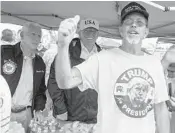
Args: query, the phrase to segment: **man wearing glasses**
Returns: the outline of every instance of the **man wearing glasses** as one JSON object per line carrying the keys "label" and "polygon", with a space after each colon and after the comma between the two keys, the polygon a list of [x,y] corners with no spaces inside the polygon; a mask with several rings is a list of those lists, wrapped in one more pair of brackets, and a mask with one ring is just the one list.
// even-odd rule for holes
{"label": "man wearing glasses", "polygon": [[[57,118],[64,120],[68,119],[70,121],[79,121],[89,123],[96,123],[97,121],[97,93],[94,88],[89,88],[85,91],[82,92],[78,87],[74,87],[74,89],[68,90],[61,90],[56,83],[55,74],[54,62],[51,67],[50,74],[48,82],[48,90],[53,101],[54,109],[54,116],[55,114]],[[79,64],[83,62],[95,53],[99,52],[101,49],[96,43],[97,37],[98,39],[99,29],[99,22],[95,20],[90,18],[85,20],[81,20],[79,29],[78,34],[79,34],[79,38],[74,38],[71,42],[69,48],[69,53],[71,60],[71,65],[72,67]]]}
{"label": "man wearing glasses", "polygon": [[[59,31],[58,54],[56,58],[56,79],[59,87],[63,89],[71,89],[78,85],[81,91],[86,91],[87,88],[94,88],[98,93],[98,112],[96,133],[155,133],[156,129],[157,129],[159,133],[170,133],[170,125],[168,109],[165,103],[169,98],[168,97],[167,89],[162,66],[160,60],[153,56],[145,53],[141,50],[142,40],[149,34],[148,22],[149,14],[143,6],[135,2],[131,2],[122,9],[121,14],[121,23],[119,30],[122,40],[122,46],[120,47],[102,51],[93,55],[86,61],[72,68],[70,66],[70,62],[68,54],[69,40],[71,40],[72,34],[75,30],[69,31],[75,27],[78,20],[78,17],[67,19],[61,22]],[[128,90],[130,85],[130,81],[136,78],[141,80],[132,81],[132,85],[137,84],[142,80],[150,86],[147,91],[147,95],[145,97],[146,104],[142,106],[133,106],[126,98]],[[142,91],[136,94],[142,98]]]}

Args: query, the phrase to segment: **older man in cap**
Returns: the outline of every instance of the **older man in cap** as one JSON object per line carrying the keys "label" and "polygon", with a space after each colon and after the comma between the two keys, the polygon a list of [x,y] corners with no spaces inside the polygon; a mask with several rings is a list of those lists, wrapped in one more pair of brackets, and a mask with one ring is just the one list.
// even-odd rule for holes
{"label": "older man in cap", "polygon": [[[67,19],[60,24],[59,35],[59,44],[58,42],[59,50],[58,55],[56,58],[56,79],[59,87],[63,89],[71,89],[78,85],[81,91],[87,91],[88,88],[94,88],[98,93],[98,121],[96,131],[96,133],[155,133],[156,129],[157,129],[159,133],[170,133],[170,128],[169,113],[165,102],[169,99],[167,91],[166,83],[161,62],[157,58],[142,51],[141,47],[142,45],[142,40],[149,34],[148,22],[149,14],[143,6],[135,2],[131,2],[122,9],[121,14],[121,24],[119,28],[119,31],[122,38],[122,45],[118,48],[105,50],[93,55],[86,61],[74,67],[71,67],[70,60],[68,55],[69,41],[72,37],[72,35],[75,31],[78,17]],[[148,102],[142,106],[134,106],[128,101],[124,99],[127,94],[129,83],[133,78],[138,78],[144,80],[150,86],[147,91],[147,95],[144,99]],[[135,88],[138,94],[138,99],[142,98],[143,89]],[[137,80],[134,84],[139,84],[141,80]]]}
{"label": "older man in cap", "polygon": [[[97,121],[97,93],[94,88],[89,88],[85,91],[81,91],[78,86],[75,86],[74,89],[70,90],[61,90],[56,83],[55,74],[54,62],[51,67],[51,69],[47,87],[51,97],[53,101],[54,109],[54,113],[59,119],[63,119],[63,120],[67,119],[70,121],[79,121],[89,123],[96,123]],[[95,53],[99,52],[102,49],[96,43],[97,37],[98,39],[99,29],[99,25],[98,21],[90,18],[83,20],[81,20],[78,33],[79,34],[79,38],[74,38],[70,43],[69,49],[69,53],[71,61],[71,65],[72,67],[79,64],[83,62]],[[68,119],[67,117],[68,114]]]}

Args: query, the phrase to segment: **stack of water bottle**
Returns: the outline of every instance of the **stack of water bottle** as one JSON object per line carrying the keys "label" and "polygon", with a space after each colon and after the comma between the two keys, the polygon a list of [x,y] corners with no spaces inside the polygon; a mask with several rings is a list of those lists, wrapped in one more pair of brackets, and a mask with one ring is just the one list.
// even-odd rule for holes
{"label": "stack of water bottle", "polygon": [[44,121],[40,121],[34,120],[36,119],[31,120],[29,127],[30,127],[31,133],[56,133],[56,130],[57,132],[60,128],[60,126],[58,122],[53,118],[49,119],[45,119]]}

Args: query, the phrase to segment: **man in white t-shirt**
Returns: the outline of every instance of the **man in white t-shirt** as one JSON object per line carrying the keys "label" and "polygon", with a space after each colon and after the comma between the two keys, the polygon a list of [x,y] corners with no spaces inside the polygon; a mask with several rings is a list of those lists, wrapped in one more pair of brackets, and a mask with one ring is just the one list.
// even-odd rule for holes
{"label": "man in white t-shirt", "polygon": [[121,24],[119,29],[122,39],[122,45],[121,47],[108,50],[104,50],[99,53],[92,56],[86,61],[75,67],[71,68],[68,53],[69,42],[75,31],[73,28],[76,27],[79,18],[77,17],[65,20],[60,24],[59,35],[58,33],[59,40],[58,44],[59,50],[59,54],[56,58],[56,77],[59,87],[63,89],[72,88],[78,85],[81,91],[85,91],[88,87],[94,88],[98,93],[98,121],[96,129],[96,133],[155,133],[156,129],[160,133],[170,133],[170,124],[168,110],[165,103],[168,99],[167,89],[162,66],[160,61],[154,56],[145,53],[141,50],[142,40],[149,34],[148,21],[149,15],[145,8],[136,2],[131,2],[122,9],[121,14]]}

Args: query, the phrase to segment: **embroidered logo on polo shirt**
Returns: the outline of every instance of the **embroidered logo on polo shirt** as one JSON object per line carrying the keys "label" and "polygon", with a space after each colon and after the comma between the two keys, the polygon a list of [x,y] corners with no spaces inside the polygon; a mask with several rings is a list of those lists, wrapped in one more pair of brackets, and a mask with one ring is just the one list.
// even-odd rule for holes
{"label": "embroidered logo on polo shirt", "polygon": [[146,116],[153,108],[154,98],[154,92],[155,84],[152,78],[149,73],[144,70],[140,68],[132,68],[122,73],[117,80],[115,85],[114,92],[114,97],[117,105],[121,112],[129,117],[136,118],[142,118]]}
{"label": "embroidered logo on polo shirt", "polygon": [[14,73],[17,67],[16,63],[10,60],[5,60],[5,62],[3,66],[3,71],[4,73],[9,75]]}

